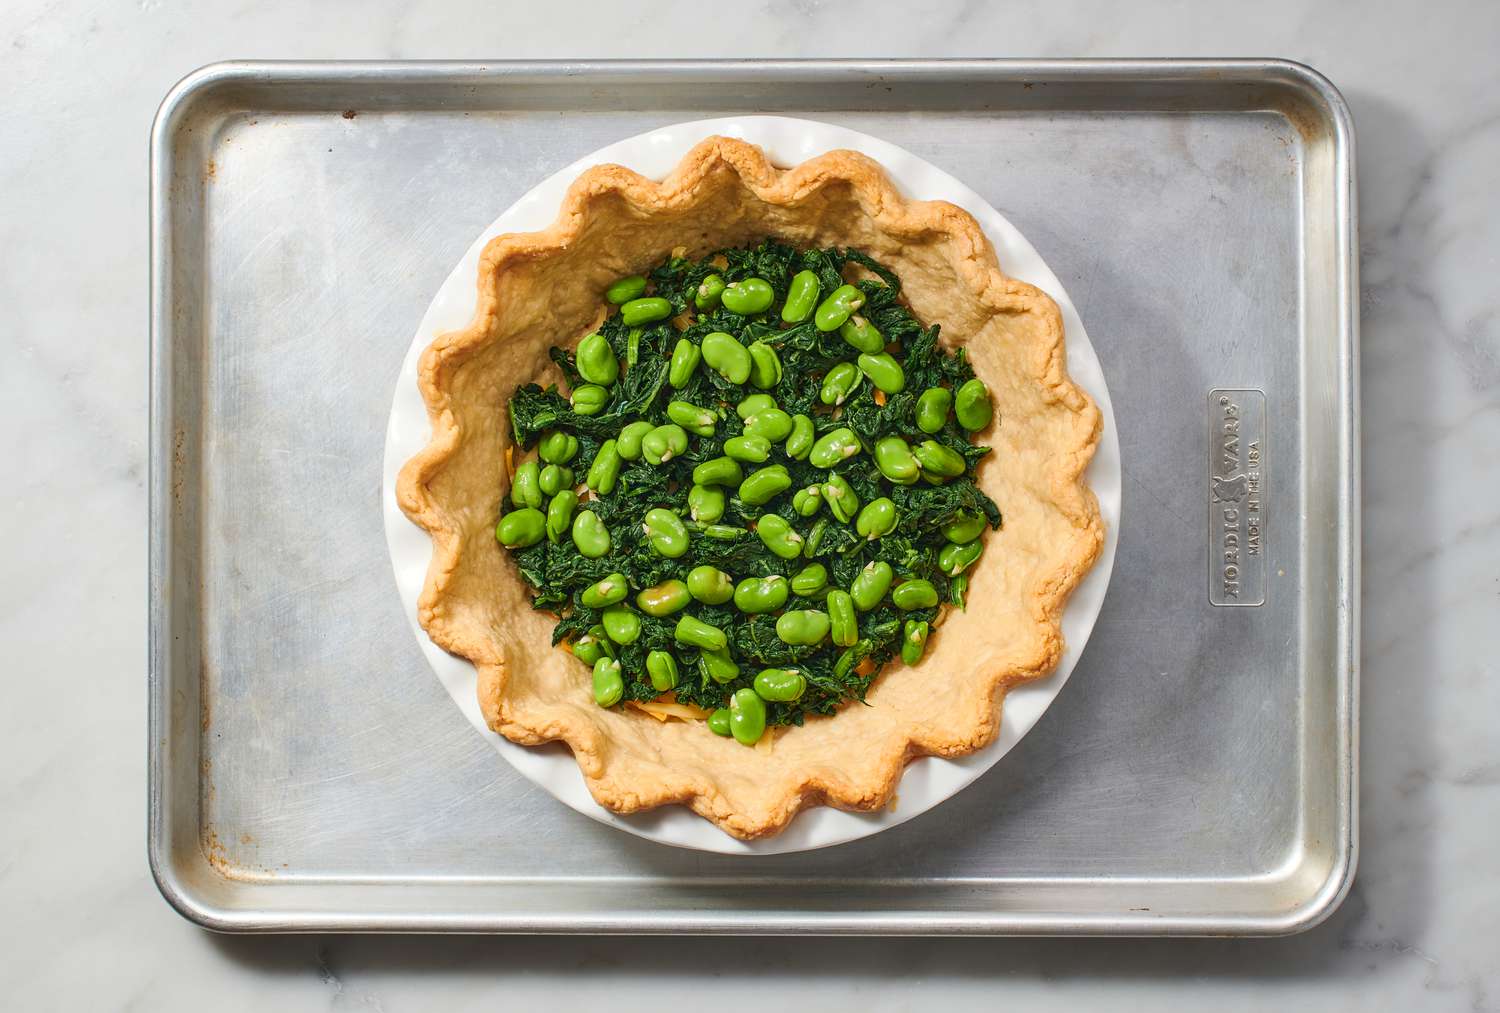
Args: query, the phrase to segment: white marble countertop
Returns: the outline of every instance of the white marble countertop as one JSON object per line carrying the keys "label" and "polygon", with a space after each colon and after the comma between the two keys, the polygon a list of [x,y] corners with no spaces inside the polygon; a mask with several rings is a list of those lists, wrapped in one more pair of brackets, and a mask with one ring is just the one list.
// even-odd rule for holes
{"label": "white marble countertop", "polygon": [[[1494,839],[1500,828],[1500,577],[1500,60],[1500,5],[1482,0],[1368,4],[1345,0],[1128,4],[1067,0],[1028,7],[960,3],[908,20],[921,4],[764,3],[700,34],[661,27],[701,21],[701,3],[591,4],[375,0],[359,3],[16,0],[0,9],[0,286],[9,361],[0,375],[13,492],[4,499],[7,669],[0,712],[0,987],[12,1009],[290,1009],[527,1008],[534,1004],[653,1009],[703,1001],[722,1009],[856,1003],[871,1011],[1020,1004],[1107,1009],[1186,1008],[1500,1009],[1500,879]],[[574,57],[579,56],[1282,56],[1313,64],[1343,89],[1358,123],[1362,242],[1365,526],[1361,867],[1351,897],[1326,924],[1300,937],[1270,941],[938,940],[704,940],[214,937],[181,920],[157,895],[145,862],[146,134],[157,103],[174,80],[199,64],[229,58]]]}

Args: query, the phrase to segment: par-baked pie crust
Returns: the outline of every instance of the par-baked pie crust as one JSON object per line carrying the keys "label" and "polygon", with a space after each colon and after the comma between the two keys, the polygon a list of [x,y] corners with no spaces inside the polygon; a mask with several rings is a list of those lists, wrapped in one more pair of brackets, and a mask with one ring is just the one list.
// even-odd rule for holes
{"label": "par-baked pie crust", "polygon": [[[501,235],[487,244],[479,263],[477,312],[468,328],[438,337],[422,355],[418,380],[431,417],[432,441],[401,470],[396,493],[403,511],[431,535],[434,551],[419,604],[419,620],[435,643],[477,666],[479,703],[490,727],[519,744],[568,743],[597,802],[621,814],[681,802],[737,838],[776,834],[805,806],[823,804],[868,812],[889,803],[906,762],[923,755],[958,756],[992,742],[1008,688],[1050,674],[1061,654],[1060,616],[1068,596],[1094,561],[1104,540],[1100,511],[1082,476],[1101,435],[1101,412],[1066,375],[1061,314],[1047,294],[1005,275],[975,219],[950,203],[904,200],[876,162],[853,151],[833,151],[786,170],[775,169],[756,145],[715,136],[694,147],[662,183],[616,165],[594,166],[572,183],[555,224],[539,232]],[[944,344],[963,347],[995,399],[995,424],[978,438],[995,448],[979,465],[979,484],[1003,511],[1002,529],[985,533],[986,550],[972,574],[967,611],[949,611],[917,667],[892,663],[876,678],[866,701],[796,727],[772,728],[754,749],[712,734],[702,721],[662,721],[631,708],[603,709],[593,702],[589,668],[549,642],[555,617],[530,609],[528,588],[493,534],[507,480],[508,399],[520,383],[563,381],[546,354],[553,344],[578,342],[605,315],[601,292],[617,277],[646,271],[675,251],[694,258],[770,236],[800,248],[846,246],[864,251],[899,274],[907,302],[922,322],[940,324]]]}

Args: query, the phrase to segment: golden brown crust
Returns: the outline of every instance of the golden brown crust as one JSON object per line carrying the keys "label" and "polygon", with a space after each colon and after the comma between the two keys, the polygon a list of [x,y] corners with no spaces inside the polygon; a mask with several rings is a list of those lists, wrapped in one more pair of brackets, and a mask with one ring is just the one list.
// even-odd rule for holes
{"label": "golden brown crust", "polygon": [[[833,151],[784,171],[772,166],[757,146],[715,136],[697,145],[661,184],[614,164],[592,167],[570,187],[556,223],[541,232],[498,236],[481,254],[476,315],[466,329],[439,336],[420,358],[419,383],[430,414],[433,438],[401,471],[396,492],[402,509],[432,536],[433,551],[418,616],[435,643],[477,665],[480,706],[492,729],[523,745],[560,740],[571,746],[595,800],[620,814],[681,802],[734,836],[748,839],[777,833],[805,806],[822,804],[867,812],[888,804],[906,762],[921,755],[963,756],[993,741],[1006,690],[1049,673],[1061,655],[1060,615],[1068,596],[1095,560],[1103,541],[1103,521],[1082,476],[1100,438],[1101,413],[1066,373],[1061,316],[1049,296],[1004,274],[976,221],[953,204],[904,200],[875,162],[857,152]],[[963,346],[995,397],[997,423],[985,437],[995,448],[978,470],[980,484],[1001,506],[1006,519],[971,576],[970,611],[950,613],[918,667],[893,666],[870,688],[868,704],[775,731],[752,750],[713,735],[701,722],[660,722],[633,709],[605,710],[592,703],[588,669],[565,652],[549,647],[552,617],[529,610],[526,586],[492,534],[506,480],[503,462],[510,435],[503,404],[518,383],[559,380],[545,350],[565,337],[574,343],[599,322],[602,290],[620,275],[643,271],[681,246],[693,257],[770,236],[801,246],[856,246],[895,269],[918,318],[941,325],[944,344]]]}

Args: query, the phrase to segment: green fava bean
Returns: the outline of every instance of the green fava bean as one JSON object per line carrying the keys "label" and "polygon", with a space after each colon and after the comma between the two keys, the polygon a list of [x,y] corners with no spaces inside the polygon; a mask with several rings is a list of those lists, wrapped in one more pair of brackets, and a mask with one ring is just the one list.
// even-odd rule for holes
{"label": "green fava bean", "polygon": [[981,535],[987,524],[987,519],[980,514],[966,513],[960,513],[951,521],[942,527],[942,534],[952,543],[963,544],[974,541]]}
{"label": "green fava bean", "polygon": [[718,306],[726,286],[724,279],[718,273],[710,273],[699,285],[694,296],[694,305],[701,312],[710,310]]}
{"label": "green fava bean", "polygon": [[664,508],[653,508],[646,513],[643,523],[643,531],[651,547],[660,555],[667,558],[678,558],[687,552],[689,545],[689,536],[685,525],[681,518],[671,511]]}
{"label": "green fava bean", "polygon": [[860,659],[868,654],[868,642],[844,649],[835,661],[834,670],[835,677],[841,679],[846,677]]}
{"label": "green fava bean", "polygon": [[544,494],[540,484],[540,468],[536,461],[527,461],[518,466],[511,482],[510,498],[514,507],[538,509],[542,506]]}
{"label": "green fava bean", "polygon": [[598,636],[591,631],[580,636],[571,643],[570,649],[574,656],[588,665],[592,666],[601,658],[607,656],[605,648],[601,642],[602,632],[601,626]]}
{"label": "green fava bean", "polygon": [[548,433],[541,441],[538,447],[538,454],[541,460],[547,463],[565,465],[576,455],[579,446],[576,436],[559,430],[555,430]]}
{"label": "green fava bean", "polygon": [[779,464],[760,468],[745,478],[739,487],[738,493],[741,500],[748,504],[757,506],[765,504],[791,486],[792,481],[785,467]]}
{"label": "green fava bean", "polygon": [[606,386],[614,384],[619,376],[619,363],[608,341],[602,334],[592,333],[582,339],[576,351],[576,365],[581,376],[590,383]]}
{"label": "green fava bean", "polygon": [[590,382],[575,388],[571,396],[571,405],[574,412],[580,415],[590,416],[602,412],[610,397],[609,391],[604,387]]}
{"label": "green fava bean", "polygon": [[904,582],[895,588],[891,595],[893,603],[899,608],[905,611],[931,607],[938,603],[938,595],[932,583],[924,579],[912,579]]}
{"label": "green fava bean", "polygon": [[650,465],[660,465],[685,452],[688,444],[687,431],[675,423],[668,423],[654,428],[642,438],[642,456]]}
{"label": "green fava bean", "polygon": [[575,478],[571,469],[565,466],[550,464],[540,470],[539,485],[542,493],[547,496],[555,496],[564,489],[570,489],[575,483]]}
{"label": "green fava bean", "polygon": [[753,386],[763,389],[769,389],[782,381],[783,369],[779,355],[774,347],[762,341],[755,341],[747,349],[751,357],[752,365],[750,380]]}
{"label": "green fava bean", "polygon": [[642,327],[637,327],[629,329],[627,340],[626,369],[634,368],[639,360],[640,342],[643,331]]}
{"label": "green fava bean", "polygon": [[839,362],[828,370],[821,385],[819,397],[823,404],[831,406],[841,405],[856,391],[863,381],[863,373],[851,362]]}
{"label": "green fava bean", "polygon": [[750,377],[750,381],[753,386],[763,389],[769,389],[780,383],[783,376],[783,369],[779,354],[775,347],[763,341],[756,340],[749,345],[747,350],[751,357],[752,367]]}
{"label": "green fava bean", "polygon": [[946,423],[948,414],[952,403],[952,394],[948,389],[934,386],[927,389],[918,399],[915,411],[915,417],[918,428],[927,433],[932,434],[940,432]]}
{"label": "green fava bean", "polygon": [[736,408],[737,415],[743,420],[764,410],[778,408],[777,402],[771,395],[763,393],[756,393],[746,397],[739,402]]}
{"label": "green fava bean", "polygon": [[738,486],[743,480],[743,473],[738,463],[729,457],[719,457],[701,463],[694,468],[692,475],[694,483],[700,485],[731,485]]}
{"label": "green fava bean", "polygon": [[727,645],[727,637],[721,630],[690,615],[684,615],[678,620],[674,629],[674,637],[679,642],[705,650],[712,651],[724,650]]}
{"label": "green fava bean", "polygon": [[592,510],[579,510],[574,518],[571,529],[571,536],[575,546],[584,557],[594,559],[604,556],[611,549],[611,538],[606,526]]}
{"label": "green fava bean", "polygon": [[712,712],[706,721],[708,729],[716,735],[723,737],[731,737],[731,726],[730,721],[731,713],[728,708],[719,708]]}
{"label": "green fava bean", "polygon": [[761,540],[771,552],[783,559],[795,559],[802,553],[804,541],[801,535],[796,532],[788,521],[776,514],[763,514],[757,521],[756,532]]}
{"label": "green fava bean", "polygon": [[605,297],[608,302],[614,305],[620,305],[643,296],[647,287],[647,279],[640,274],[619,278],[606,289]]}
{"label": "green fava bean", "polygon": [[744,431],[746,435],[761,437],[773,443],[781,441],[790,435],[793,425],[791,416],[779,408],[767,408],[744,419]]}
{"label": "green fava bean", "polygon": [[752,277],[727,285],[721,296],[722,305],[731,312],[747,316],[757,314],[769,309],[774,300],[774,291],[770,283],[760,278]]}
{"label": "green fava bean", "polygon": [[939,568],[946,576],[955,577],[967,570],[978,560],[983,550],[983,543],[977,540],[964,544],[949,543],[939,552]]}
{"label": "green fava bean", "polygon": [[810,270],[803,270],[794,275],[789,285],[788,293],[781,312],[781,319],[787,323],[800,323],[806,320],[815,310],[820,292],[820,284],[817,274]]}
{"label": "green fava bean", "polygon": [[933,440],[925,440],[912,451],[921,469],[944,479],[960,476],[967,470],[967,463],[963,457],[955,451]]}
{"label": "green fava bean", "polygon": [[785,578],[779,575],[773,575],[761,578],[747,578],[739,582],[734,591],[734,603],[740,611],[749,614],[762,614],[776,611],[784,605],[788,597],[788,583]]}
{"label": "green fava bean", "polygon": [[792,610],[783,613],[777,620],[776,631],[779,639],[786,643],[794,645],[813,645],[819,643],[830,633],[830,620],[827,613],[814,610]]}
{"label": "green fava bean", "polygon": [[830,590],[825,600],[825,606],[830,622],[831,640],[837,646],[845,647],[852,646],[858,639],[858,627],[856,611],[852,598],[847,592],[840,590]]}
{"label": "green fava bean", "polygon": [[553,544],[558,544],[562,536],[570,530],[572,519],[579,502],[578,496],[570,488],[558,492],[549,503],[547,511],[546,532],[548,540]]}
{"label": "green fava bean", "polygon": [[738,461],[753,463],[764,462],[770,454],[771,444],[765,437],[753,436],[738,436],[725,441],[723,450],[727,456]]}
{"label": "green fava bean", "polygon": [[729,721],[731,733],[737,742],[743,745],[753,745],[758,742],[765,732],[767,717],[765,703],[751,688],[744,688],[735,692],[731,699]]}
{"label": "green fava bean", "polygon": [[622,573],[616,572],[608,575],[582,591],[580,597],[580,603],[589,608],[599,609],[622,602],[629,592],[629,584],[627,579]]}
{"label": "green fava bean", "polygon": [[969,574],[963,573],[950,579],[950,602],[962,610],[966,608],[965,601],[969,584]]}
{"label": "green fava bean", "polygon": [[599,706],[611,707],[618,703],[623,696],[624,686],[620,663],[612,658],[601,657],[593,664],[592,687],[594,699]]}
{"label": "green fava bean", "polygon": [[794,702],[801,698],[806,689],[806,678],[797,669],[775,668],[767,668],[758,673],[753,681],[753,687],[756,694],[766,701],[781,702]]}
{"label": "green fava bean", "polygon": [[858,495],[843,476],[836,473],[831,473],[822,488],[822,496],[828,505],[830,513],[841,523],[847,523],[855,517],[860,507]]}
{"label": "green fava bean", "polygon": [[604,610],[601,617],[602,624],[609,639],[620,645],[629,645],[639,638],[641,631],[641,620],[639,614],[623,605],[612,605]]}
{"label": "green fava bean", "polygon": [[824,591],[827,585],[827,568],[821,563],[812,563],[802,569],[791,579],[790,584],[791,591],[797,596],[810,598],[817,597]]}
{"label": "green fava bean", "polygon": [[646,614],[656,617],[663,617],[679,611],[690,603],[691,597],[685,582],[675,579],[669,579],[649,588],[642,589],[636,596],[637,606]]}
{"label": "green fava bean", "polygon": [[815,437],[814,423],[810,417],[804,414],[797,414],[792,417],[793,426],[790,434],[787,438],[784,447],[786,454],[794,460],[802,460],[808,456],[814,443]]}
{"label": "green fava bean", "polygon": [[622,460],[619,454],[617,440],[609,439],[602,444],[586,475],[586,486],[602,495],[609,495],[615,487],[622,467]]}
{"label": "green fava bean", "polygon": [[839,327],[839,334],[846,343],[860,352],[869,353],[877,353],[882,352],[886,343],[884,336],[872,323],[862,316],[854,314]]}
{"label": "green fava bean", "polygon": [[676,344],[670,360],[668,376],[668,382],[672,388],[679,389],[685,386],[691,379],[701,359],[701,349],[687,338],[680,338]]}
{"label": "green fava bean", "polygon": [[904,370],[894,357],[884,352],[862,353],[857,358],[858,367],[871,381],[874,385],[886,394],[893,394],[901,392],[905,386]]}
{"label": "green fava bean", "polygon": [[720,707],[712,713],[704,723],[708,726],[708,730],[724,738],[729,738],[729,707]]}
{"label": "green fava bean", "polygon": [[540,510],[533,508],[524,508],[505,515],[497,524],[496,533],[497,540],[507,548],[523,548],[538,544],[546,534],[546,518]]}
{"label": "green fava bean", "polygon": [[690,519],[698,523],[713,524],[723,517],[726,506],[726,496],[721,488],[715,486],[693,485],[687,497]]}
{"label": "green fava bean", "polygon": [[793,498],[793,508],[800,516],[810,517],[816,514],[822,505],[821,485],[813,484],[798,491]]}
{"label": "green fava bean", "polygon": [[930,625],[927,621],[905,620],[900,651],[903,662],[908,665],[916,665],[924,655],[930,631]]}
{"label": "green fava bean", "polygon": [[698,601],[712,605],[723,604],[732,598],[734,591],[733,581],[728,574],[710,565],[700,565],[689,572],[686,583],[690,594]]}
{"label": "green fava bean", "polygon": [[820,518],[813,525],[808,534],[803,547],[803,555],[808,558],[812,558],[819,554],[829,523],[828,519]]}
{"label": "green fava bean", "polygon": [[645,665],[653,688],[662,693],[670,691],[677,686],[679,679],[679,671],[676,660],[668,651],[654,650],[647,653]]}
{"label": "green fava bean", "polygon": [[731,383],[744,384],[750,376],[752,361],[746,347],[730,334],[723,332],[713,332],[703,338],[701,348],[704,362]]}
{"label": "green fava bean", "polygon": [[740,674],[740,668],[727,649],[712,650],[706,649],[700,652],[699,662],[700,668],[706,677],[720,684],[731,682]]}
{"label": "green fava bean", "polygon": [[663,320],[673,315],[672,305],[667,299],[659,297],[645,297],[627,301],[621,307],[620,316],[624,325],[632,327]]}
{"label": "green fava bean", "polygon": [[723,541],[729,541],[736,540],[748,534],[748,529],[741,527],[719,524],[708,524],[702,528],[702,533],[707,537]]}
{"label": "green fava bean", "polygon": [[826,332],[837,330],[846,322],[853,313],[864,305],[865,298],[862,292],[854,286],[845,284],[834,290],[817,308],[814,315],[815,325],[818,330]]}
{"label": "green fava bean", "polygon": [[813,466],[827,469],[859,453],[862,448],[857,436],[851,428],[841,427],[824,434],[813,444],[808,460]]}
{"label": "green fava bean", "polygon": [[894,579],[894,573],[890,564],[884,561],[874,561],[866,565],[855,578],[850,587],[850,594],[857,608],[861,611],[869,611],[877,606],[885,596]]}
{"label": "green fava bean", "polygon": [[641,456],[641,446],[644,436],[654,428],[652,423],[643,420],[639,420],[629,424],[622,429],[617,441],[617,451],[623,460],[632,461],[638,460]]}
{"label": "green fava bean", "polygon": [[990,424],[993,414],[993,405],[987,386],[976,377],[963,384],[954,395],[954,416],[965,430],[972,432],[982,430]]}
{"label": "green fava bean", "polygon": [[877,466],[883,476],[897,484],[912,484],[918,479],[920,467],[908,444],[900,436],[886,436],[877,441],[875,448],[875,458]]}
{"label": "green fava bean", "polygon": [[894,530],[898,520],[898,511],[893,501],[886,497],[881,497],[865,505],[858,515],[856,522],[856,531],[862,536],[870,540],[878,539]]}
{"label": "green fava bean", "polygon": [[711,410],[683,401],[674,400],[667,405],[666,413],[670,420],[688,431],[700,436],[713,436],[718,416]]}

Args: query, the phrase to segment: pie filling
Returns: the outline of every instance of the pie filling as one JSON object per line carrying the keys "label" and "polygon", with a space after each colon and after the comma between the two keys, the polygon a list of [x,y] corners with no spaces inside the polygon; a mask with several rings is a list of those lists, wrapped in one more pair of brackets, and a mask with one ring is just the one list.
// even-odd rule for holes
{"label": "pie filling", "polygon": [[608,315],[572,350],[550,349],[570,393],[532,383],[517,388],[508,405],[514,450],[506,468],[511,483],[495,533],[532,592],[532,607],[558,615],[552,639],[592,669],[593,699],[601,707],[632,705],[659,718],[703,721],[710,731],[752,746],[770,726],[801,723],[863,698],[885,664],[918,665],[946,607],[965,608],[970,573],[983,551],[982,533],[1001,524],[999,507],[975,484],[975,465],[991,449],[974,439],[992,426],[992,398],[959,349],[947,351],[903,302],[899,277],[857,249],[796,249],[770,239],[752,248],[731,248],[697,261],[674,255],[646,275],[618,279],[599,295]]}

